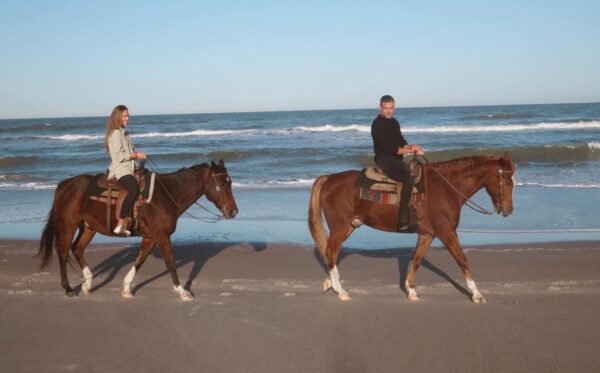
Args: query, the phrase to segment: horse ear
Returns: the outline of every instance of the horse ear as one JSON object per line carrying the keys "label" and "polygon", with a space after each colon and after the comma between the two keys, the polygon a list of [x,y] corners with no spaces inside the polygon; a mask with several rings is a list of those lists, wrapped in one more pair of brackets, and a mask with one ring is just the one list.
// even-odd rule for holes
{"label": "horse ear", "polygon": [[211,168],[215,168],[216,167],[216,163],[215,165],[214,161],[211,160]]}
{"label": "horse ear", "polygon": [[224,166],[224,164],[223,159],[220,159],[218,166],[219,165],[222,169]]}
{"label": "horse ear", "polygon": [[509,161],[507,160],[511,160],[510,159],[509,155],[507,151],[504,151],[504,155],[503,156],[504,160]]}

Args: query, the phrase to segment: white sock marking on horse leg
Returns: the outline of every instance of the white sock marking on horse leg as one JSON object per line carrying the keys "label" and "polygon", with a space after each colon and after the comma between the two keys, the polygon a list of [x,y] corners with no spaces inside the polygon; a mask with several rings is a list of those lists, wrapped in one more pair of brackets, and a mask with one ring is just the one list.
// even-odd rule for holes
{"label": "white sock marking on horse leg", "polygon": [[334,291],[336,291],[341,298],[344,297],[348,297],[348,293],[342,288],[341,283],[339,277],[339,273],[336,265],[334,268],[330,271],[331,285]]}
{"label": "white sock marking on horse leg", "polygon": [[136,273],[135,265],[134,267],[133,265],[130,271],[129,271],[124,280],[123,284],[123,288],[122,295],[126,297],[130,297],[131,296],[131,292],[130,287]]}
{"label": "white sock marking on horse leg", "polygon": [[92,284],[93,275],[91,271],[88,266],[87,266],[83,268],[82,272],[85,279],[84,283],[80,286],[82,286],[82,291],[86,294],[88,294]]}
{"label": "white sock marking on horse leg", "polygon": [[468,288],[470,289],[473,295],[472,294],[472,299],[477,302],[478,300],[482,300],[484,299],[482,295],[478,289],[475,282],[472,280],[467,280],[469,279],[466,280]]}
{"label": "white sock marking on horse leg", "polygon": [[405,284],[405,288],[408,293],[408,296],[409,300],[418,300],[418,296],[416,290],[412,287],[409,286],[408,281],[406,281]]}
{"label": "white sock marking on horse leg", "polygon": [[180,285],[176,286],[174,286],[174,289],[179,295],[182,300],[189,300],[193,299],[193,297],[191,293],[186,290]]}

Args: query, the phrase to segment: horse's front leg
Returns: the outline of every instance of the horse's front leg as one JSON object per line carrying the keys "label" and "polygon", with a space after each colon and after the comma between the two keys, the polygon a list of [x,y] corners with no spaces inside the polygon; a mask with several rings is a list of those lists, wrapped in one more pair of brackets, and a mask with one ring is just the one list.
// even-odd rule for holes
{"label": "horse's front leg", "polygon": [[453,232],[448,235],[449,236],[444,238],[440,238],[449,251],[456,261],[461,268],[466,280],[467,286],[470,290],[472,294],[471,298],[473,302],[478,304],[485,303],[485,300],[481,293],[478,289],[474,280],[470,272],[468,262],[466,257],[463,251],[457,236],[456,232]]}
{"label": "horse's front leg", "polygon": [[192,300],[193,296],[190,292],[186,290],[181,286],[176,270],[176,264],[172,250],[170,238],[166,237],[166,238],[160,241],[159,244],[166,265],[171,275],[175,292],[177,292],[182,300]]}
{"label": "horse's front leg", "polygon": [[409,271],[405,283],[405,289],[407,293],[408,299],[411,301],[417,301],[420,300],[414,287],[414,281],[416,276],[416,272],[420,265],[433,239],[433,235],[427,234],[419,234],[415,251]]}
{"label": "horse's front leg", "polygon": [[132,298],[131,285],[133,281],[135,275],[139,270],[151,251],[154,246],[155,242],[147,238],[143,238],[140,246],[140,250],[137,257],[135,262],[131,269],[126,276],[123,282],[123,288],[121,294],[124,298]]}

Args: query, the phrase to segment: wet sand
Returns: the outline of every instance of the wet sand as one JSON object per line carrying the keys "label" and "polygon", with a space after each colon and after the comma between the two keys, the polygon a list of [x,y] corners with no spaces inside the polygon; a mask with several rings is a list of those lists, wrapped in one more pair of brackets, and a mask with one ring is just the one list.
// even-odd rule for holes
{"label": "wet sand", "polygon": [[136,276],[132,288],[136,298],[124,299],[120,297],[121,284],[137,253],[137,245],[119,244],[90,245],[85,256],[95,276],[91,296],[80,294],[81,271],[69,269],[69,280],[80,296],[67,299],[61,287],[56,257],[48,268],[38,273],[37,242],[2,240],[0,246],[0,365],[7,372],[117,371],[174,372],[200,371],[205,372],[444,372],[593,372],[600,366],[597,344],[600,334],[600,242],[553,243],[467,247],[467,254],[475,280],[487,301],[483,306],[471,303],[461,271],[446,250],[431,249],[417,275],[416,288],[421,300],[409,303],[402,288],[411,256],[407,250],[345,251],[339,266],[343,285],[352,299],[342,303],[333,292],[321,293],[325,272],[313,247],[266,243],[224,243],[204,242],[175,248],[180,280],[196,295],[192,301],[184,302],[173,292],[170,278],[156,249]]}

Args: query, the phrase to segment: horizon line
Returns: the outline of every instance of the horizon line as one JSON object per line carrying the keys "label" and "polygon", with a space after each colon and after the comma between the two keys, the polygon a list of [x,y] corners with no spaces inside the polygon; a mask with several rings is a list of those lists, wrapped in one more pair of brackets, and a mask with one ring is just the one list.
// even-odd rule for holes
{"label": "horizon line", "polygon": [[[377,110],[377,107],[368,107],[364,108],[349,108],[327,109],[296,109],[274,110],[257,110],[221,112],[221,111],[209,112],[165,113],[152,113],[136,114],[133,116],[156,116],[179,115],[194,115],[217,114],[241,114],[264,113],[281,113],[288,112],[311,111],[333,111],[356,110]],[[545,105],[565,105],[588,104],[599,104],[600,101],[593,101],[589,102],[553,102],[517,104],[492,104],[470,105],[443,105],[433,106],[429,105],[421,106],[397,106],[396,109],[410,109],[433,108],[468,107],[484,107],[507,106],[522,106]],[[107,117],[110,115],[74,115],[72,116],[44,116],[22,117],[0,117],[0,121],[7,120],[49,119],[76,118],[92,118]]]}

